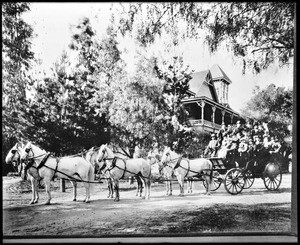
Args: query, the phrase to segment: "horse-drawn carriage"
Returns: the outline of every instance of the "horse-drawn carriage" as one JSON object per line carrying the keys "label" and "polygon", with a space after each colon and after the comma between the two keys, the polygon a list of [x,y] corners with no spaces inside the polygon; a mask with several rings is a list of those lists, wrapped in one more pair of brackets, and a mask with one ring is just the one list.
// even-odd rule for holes
{"label": "horse-drawn carriage", "polygon": [[[262,178],[265,186],[268,190],[273,191],[278,189],[281,183],[282,177],[282,172],[280,164],[272,155],[267,152],[262,153],[264,154],[258,155],[251,159],[236,158],[228,159],[228,157],[223,158],[219,157],[215,157],[207,158],[212,162],[213,168],[213,177],[211,190],[214,191],[218,189],[223,182],[226,190],[229,194],[235,195],[252,186],[256,178]],[[203,183],[205,187],[205,182],[203,182]]]}

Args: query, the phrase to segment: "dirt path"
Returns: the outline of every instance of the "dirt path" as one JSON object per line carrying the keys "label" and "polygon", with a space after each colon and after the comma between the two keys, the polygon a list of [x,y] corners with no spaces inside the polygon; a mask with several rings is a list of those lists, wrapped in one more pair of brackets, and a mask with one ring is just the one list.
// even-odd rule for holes
{"label": "dirt path", "polygon": [[166,196],[164,184],[152,183],[151,200],[145,200],[135,196],[136,190],[134,185],[124,182],[120,186],[120,202],[115,202],[111,199],[106,199],[107,191],[105,184],[98,185],[92,194],[91,202],[87,204],[82,202],[84,195],[83,187],[78,188],[78,202],[72,202],[72,189],[68,183],[65,194],[59,191],[58,182],[53,183],[52,194],[52,205],[45,205],[41,204],[46,200],[46,195],[43,190],[40,194],[40,203],[35,205],[28,205],[31,197],[30,185],[16,177],[3,177],[3,235],[12,237],[25,236],[58,236],[103,237],[136,235],[149,236],[160,234],[170,235],[175,234],[185,234],[183,235],[224,232],[289,232],[291,219],[291,174],[284,174],[279,191],[271,192],[266,190],[261,179],[256,179],[251,189],[245,190],[240,194],[235,196],[228,194],[222,186],[210,195],[204,195],[204,188],[201,182],[194,182],[194,192],[183,197],[178,196],[179,191],[178,184],[174,183],[173,196]]}

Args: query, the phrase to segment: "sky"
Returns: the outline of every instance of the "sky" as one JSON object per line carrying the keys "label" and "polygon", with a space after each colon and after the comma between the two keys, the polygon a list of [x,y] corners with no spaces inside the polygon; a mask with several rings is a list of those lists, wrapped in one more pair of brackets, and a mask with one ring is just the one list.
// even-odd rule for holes
{"label": "sky", "polygon": [[[49,71],[55,61],[68,46],[71,40],[71,32],[70,27],[79,23],[79,20],[84,17],[89,17],[91,21],[92,25],[99,37],[104,34],[106,28],[110,17],[110,12],[111,2],[99,3],[85,3],[81,2],[73,3],[68,2],[64,3],[36,3],[30,3],[30,11],[23,16],[24,20],[33,27],[36,36],[32,41],[32,48],[36,55],[36,57],[41,59],[42,63],[42,70]],[[192,69],[196,72],[206,70],[217,63],[232,81],[229,87],[229,104],[231,108],[238,112],[244,107],[247,101],[251,98],[254,87],[258,85],[262,88],[266,87],[268,84],[273,83],[277,86],[281,86],[289,88],[293,88],[293,66],[287,67],[281,69],[275,65],[255,76],[251,71],[243,75],[242,70],[241,62],[230,55],[227,50],[221,49],[213,55],[209,53],[207,47],[203,44],[201,40],[197,41],[193,40],[182,43],[180,49],[177,53],[183,55],[184,61]],[[126,48],[127,52],[123,52],[128,64],[134,64],[133,60],[135,47],[133,40],[128,39],[121,41],[120,46],[121,50]],[[153,51],[154,54],[163,54],[163,44],[158,42]]]}

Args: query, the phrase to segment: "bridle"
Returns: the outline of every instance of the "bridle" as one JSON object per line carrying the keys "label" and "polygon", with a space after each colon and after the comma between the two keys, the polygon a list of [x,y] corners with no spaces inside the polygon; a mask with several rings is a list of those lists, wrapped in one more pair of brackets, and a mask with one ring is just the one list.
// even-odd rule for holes
{"label": "bridle", "polygon": [[[15,164],[15,162],[18,167],[19,163],[21,163],[20,158],[20,153],[18,149],[11,149],[11,152],[12,156],[10,157],[10,161],[8,162],[11,162],[14,170],[17,172],[19,171],[15,168],[16,167]],[[19,156],[18,156],[16,160],[15,157],[15,156],[17,152]]]}
{"label": "bridle", "polygon": [[[30,148],[26,148],[24,151],[28,154],[27,155],[25,159],[21,159],[21,163],[22,162],[22,160],[26,167],[25,168],[25,170],[26,170],[32,167],[37,169],[40,168],[32,165],[35,163],[35,159],[37,159],[41,157],[42,156],[48,155],[46,154],[48,153],[44,153],[40,155],[36,156],[34,156],[34,153],[31,147]],[[29,153],[31,150],[32,156],[29,157]]]}
{"label": "bridle", "polygon": [[[102,155],[103,154],[100,160],[99,158],[98,161],[99,163],[103,161],[104,162],[102,166],[101,167],[98,171],[100,172],[107,167],[107,163],[106,160],[111,160],[115,159],[115,157],[113,158],[108,158],[108,153],[106,148],[105,147],[102,151]],[[105,155],[105,152],[107,156],[105,157],[104,153]],[[104,173],[109,170],[107,168],[106,171]]]}
{"label": "bridle", "polygon": [[179,159],[180,158],[177,158],[171,159],[170,153],[168,152],[164,155],[166,155],[166,158],[163,162],[162,160],[163,167],[166,167],[167,166],[173,169],[173,166],[171,165],[169,165],[169,163]]}

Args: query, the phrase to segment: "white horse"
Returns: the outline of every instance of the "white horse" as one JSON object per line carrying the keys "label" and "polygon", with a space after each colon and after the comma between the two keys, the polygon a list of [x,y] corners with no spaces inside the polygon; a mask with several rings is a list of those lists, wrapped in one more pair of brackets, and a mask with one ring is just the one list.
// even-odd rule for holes
{"label": "white horse", "polygon": [[106,180],[108,186],[108,190],[109,192],[107,198],[113,198],[113,186],[111,178],[109,177],[107,173],[104,172],[106,165],[104,161],[100,163],[98,163],[97,158],[100,147],[96,148],[93,147],[87,151],[86,154],[85,159],[92,164],[95,170],[96,174],[100,174],[100,176]]}
{"label": "white horse", "polygon": [[20,160],[20,153],[22,149],[24,146],[24,144],[20,142],[18,142],[11,148],[7,154],[6,158],[5,159],[6,164],[12,164],[15,170],[16,168],[17,170],[18,175],[22,177],[23,180],[27,179],[26,178],[26,174],[24,174],[23,167]]}
{"label": "white horse", "polygon": [[35,145],[30,142],[29,141],[23,149],[22,149],[20,158],[25,164],[31,179],[32,187],[32,193],[33,195],[30,204],[37,203],[38,201],[38,185],[37,185],[39,178],[42,178],[44,181],[48,198],[45,204],[50,204],[51,197],[50,190],[50,181],[55,179],[55,177],[65,179],[69,179],[73,185],[73,201],[76,201],[76,181],[83,182],[86,190],[86,196],[84,202],[89,202],[90,198],[90,192],[93,186],[90,182],[94,181],[94,169],[92,165],[82,157],[78,156],[69,156],[58,158],[52,156],[44,150]]}
{"label": "white horse", "polygon": [[179,183],[180,189],[180,195],[184,195],[184,179],[187,178],[204,176],[206,184],[206,194],[210,194],[211,190],[212,176],[212,165],[211,161],[207,160],[208,159],[202,158],[194,159],[190,160],[182,157],[170,149],[171,148],[167,146],[162,156],[161,162],[164,166],[164,169],[172,169]]}
{"label": "white horse", "polygon": [[148,161],[142,158],[128,159],[125,160],[117,157],[115,155],[108,147],[107,144],[100,146],[98,157],[97,158],[100,165],[102,161],[106,161],[106,167],[105,172],[107,172],[112,180],[115,193],[115,201],[119,201],[119,180],[128,177],[133,176],[137,176],[141,178],[144,184],[145,188],[145,195],[143,198],[150,199],[150,191],[151,183],[150,179],[151,175],[151,167]]}
{"label": "white horse", "polygon": [[172,195],[172,182],[175,176],[174,177],[174,172],[172,168],[168,166],[165,166],[160,162],[161,156],[159,156],[151,152],[149,152],[147,157],[149,160],[151,164],[151,169],[154,169],[152,176],[158,171],[158,172],[161,177],[165,182],[166,190],[166,195]]}

